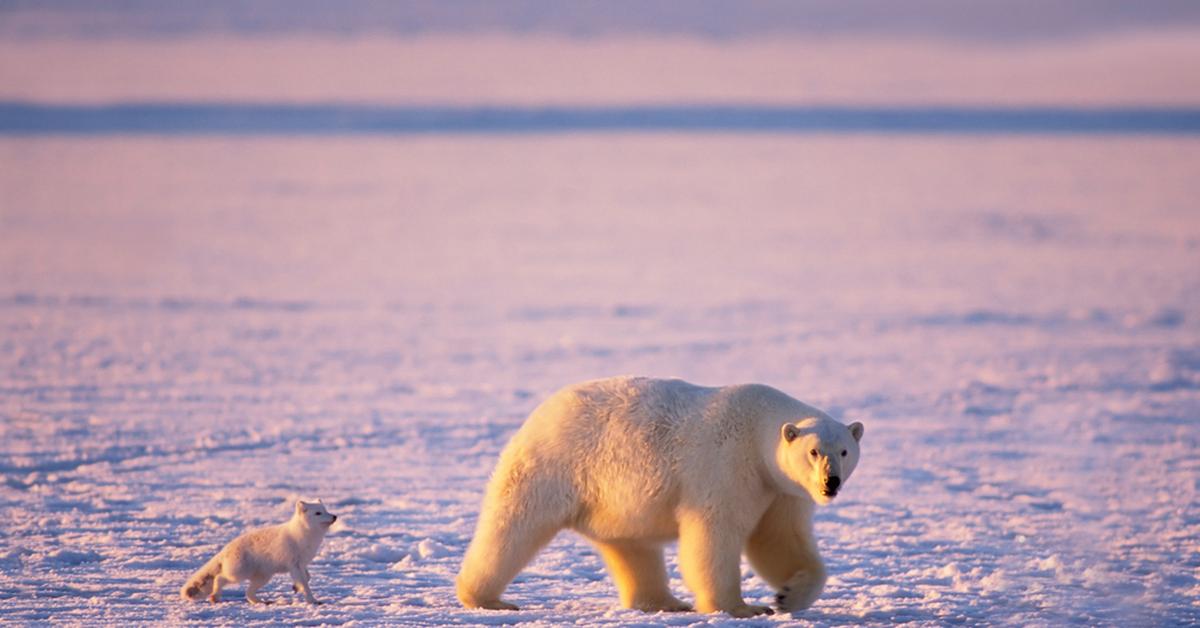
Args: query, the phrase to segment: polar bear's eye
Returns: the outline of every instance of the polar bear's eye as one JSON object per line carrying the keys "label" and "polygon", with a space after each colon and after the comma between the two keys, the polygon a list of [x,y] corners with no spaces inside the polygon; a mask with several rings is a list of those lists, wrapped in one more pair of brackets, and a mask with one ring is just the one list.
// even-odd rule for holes
{"label": "polar bear's eye", "polygon": [[818,454],[817,450],[815,449],[813,449],[809,452],[811,456],[816,457]]}
{"label": "polar bear's eye", "polygon": [[843,449],[841,452],[841,456],[844,457],[848,456],[847,455],[847,450]]}

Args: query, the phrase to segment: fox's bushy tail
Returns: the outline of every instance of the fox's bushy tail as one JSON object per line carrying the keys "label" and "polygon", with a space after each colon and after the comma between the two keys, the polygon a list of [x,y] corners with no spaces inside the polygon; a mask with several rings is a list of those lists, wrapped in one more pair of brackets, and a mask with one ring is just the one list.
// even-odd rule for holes
{"label": "fox's bushy tail", "polygon": [[215,577],[221,572],[221,564],[217,555],[209,561],[191,576],[180,592],[182,597],[186,600],[198,601],[209,595],[212,590]]}

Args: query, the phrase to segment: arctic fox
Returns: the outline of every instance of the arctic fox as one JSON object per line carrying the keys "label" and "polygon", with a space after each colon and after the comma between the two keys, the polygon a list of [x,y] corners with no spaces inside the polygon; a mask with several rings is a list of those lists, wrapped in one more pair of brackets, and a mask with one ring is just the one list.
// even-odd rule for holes
{"label": "arctic fox", "polygon": [[207,594],[211,602],[219,602],[221,586],[249,580],[245,598],[251,603],[267,603],[256,596],[257,591],[277,573],[289,573],[294,582],[293,591],[302,591],[308,604],[320,604],[311,593],[307,566],[314,558],[327,530],[337,518],[319,500],[314,503],[297,500],[293,516],[287,523],[255,530],[242,534],[226,546],[191,577],[181,590],[182,597],[187,600],[198,600]]}

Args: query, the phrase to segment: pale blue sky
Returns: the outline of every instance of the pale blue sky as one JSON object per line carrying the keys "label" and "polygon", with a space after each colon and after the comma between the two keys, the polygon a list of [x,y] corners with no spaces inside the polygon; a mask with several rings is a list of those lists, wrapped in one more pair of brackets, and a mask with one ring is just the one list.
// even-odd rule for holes
{"label": "pale blue sky", "polygon": [[0,0],[0,37],[59,36],[137,36],[166,37],[218,32],[248,35],[300,32],[354,35],[366,33],[402,34],[460,32],[555,33],[582,36],[619,34],[686,35],[713,37],[750,37],[762,35],[896,35],[992,41],[1015,41],[1095,35],[1123,31],[1195,26],[1200,22],[1200,2],[1185,0],[1014,0],[998,1],[928,0],[842,0],[838,2],[801,2],[782,0],[597,0],[575,1],[551,0],[401,0],[261,0],[253,2],[221,0],[112,0]]}

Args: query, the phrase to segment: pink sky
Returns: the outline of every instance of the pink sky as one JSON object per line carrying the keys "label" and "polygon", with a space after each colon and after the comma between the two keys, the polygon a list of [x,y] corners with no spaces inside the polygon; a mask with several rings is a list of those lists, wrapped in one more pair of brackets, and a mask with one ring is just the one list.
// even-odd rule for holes
{"label": "pink sky", "polygon": [[1158,31],[1019,43],[987,43],[893,37],[791,37],[718,40],[678,36],[570,38],[547,34],[533,36],[440,34],[405,38],[378,35],[343,38],[293,35],[245,38],[217,35],[178,39],[37,39],[0,41],[0,99],[47,102],[196,101],[345,102],[391,104],[595,105],[682,102],[787,104],[996,105],[1158,105],[1191,106],[1200,104],[1200,73],[1194,70],[1200,55],[1200,36],[1192,30]]}

